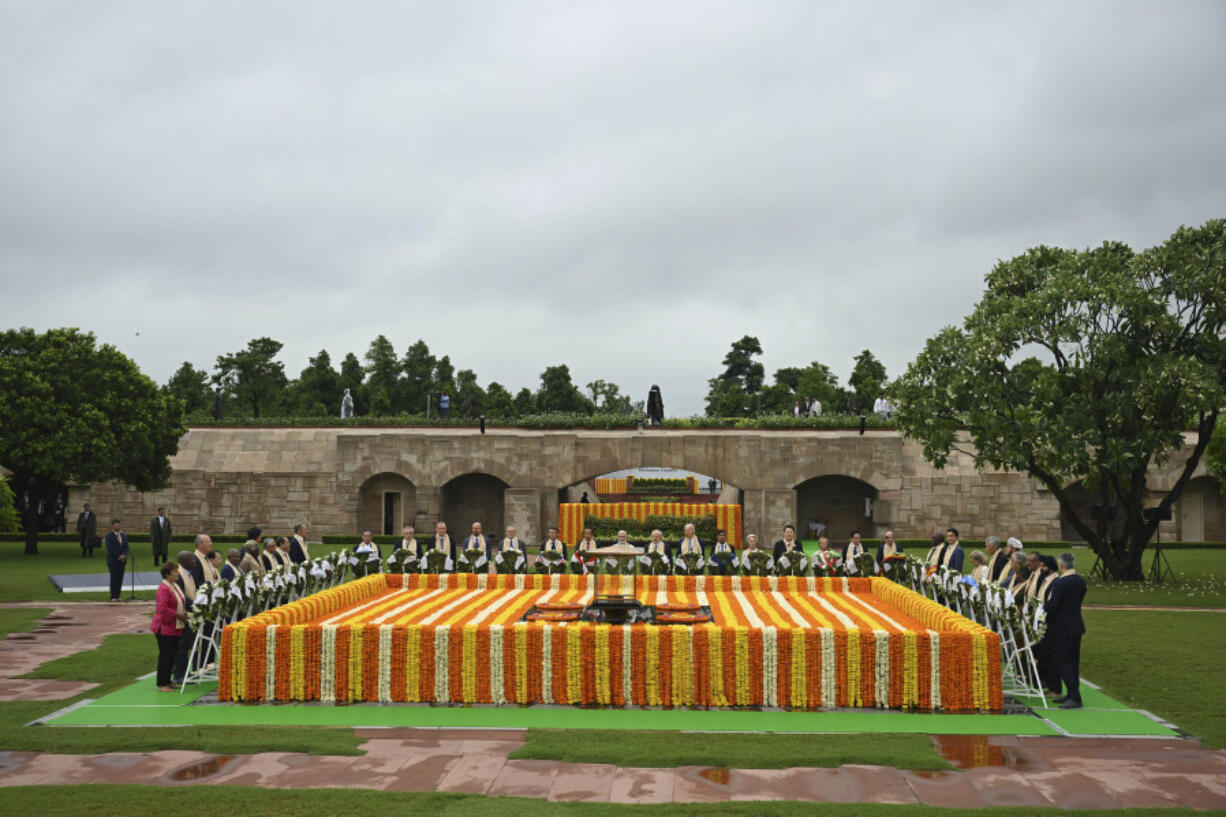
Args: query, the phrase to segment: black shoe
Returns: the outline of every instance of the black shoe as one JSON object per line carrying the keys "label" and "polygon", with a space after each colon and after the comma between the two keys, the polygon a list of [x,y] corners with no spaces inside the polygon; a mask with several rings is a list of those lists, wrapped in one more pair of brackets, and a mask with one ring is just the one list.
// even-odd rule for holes
{"label": "black shoe", "polygon": [[1052,698],[1052,703],[1061,704],[1068,700],[1068,695],[1062,695],[1053,699]]}
{"label": "black shoe", "polygon": [[1083,704],[1079,701],[1075,701],[1071,699],[1067,699],[1058,705],[1060,709],[1078,709],[1083,707]]}

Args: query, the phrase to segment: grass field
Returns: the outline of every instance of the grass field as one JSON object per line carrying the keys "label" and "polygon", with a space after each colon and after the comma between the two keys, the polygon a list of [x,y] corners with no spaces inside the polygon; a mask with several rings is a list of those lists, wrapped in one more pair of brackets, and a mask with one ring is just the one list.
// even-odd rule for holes
{"label": "grass field", "polygon": [[844,764],[869,764],[916,770],[945,770],[951,767],[937,752],[928,736],[899,734],[856,735],[816,735],[754,734],[532,729],[528,731],[525,745],[509,757],[612,764],[633,767],[718,766],[741,768],[834,767]]}
{"label": "grass field", "polygon": [[[78,545],[70,542],[40,542],[38,555],[25,555],[23,543],[6,542],[0,545],[0,574],[5,578],[0,584],[0,601],[107,601],[110,593],[61,593],[49,580],[49,575],[86,573],[105,574],[107,570],[104,555],[96,549],[92,558],[83,559]],[[136,552],[138,570],[154,571],[151,553]],[[137,599],[152,599],[155,591],[137,591]],[[125,590],[124,599],[129,596]]]}
{"label": "grass field", "polygon": [[1082,642],[1082,675],[1103,687],[1104,691],[1131,706],[1147,709],[1199,737],[1207,748],[1226,748],[1226,687],[1221,680],[1226,676],[1226,614],[1155,611],[1085,611],[1087,633]]}
{"label": "grass field", "polygon": [[12,633],[23,633],[34,629],[40,620],[52,611],[48,608],[9,608],[0,610],[0,640]]}
{"label": "grass field", "polygon": [[190,749],[227,754],[268,751],[292,751],[319,754],[361,754],[357,747],[361,742],[350,729],[281,726],[128,728],[50,727],[24,725],[86,697],[93,698],[129,684],[152,668],[156,657],[154,642],[149,635],[110,635],[98,649],[55,660],[42,665],[26,677],[93,681],[101,686],[73,699],[48,702],[0,702],[0,750],[66,753],[97,753],[117,751],[154,751],[162,749]]}
{"label": "grass field", "polygon": [[276,790],[234,786],[200,787],[173,788],[121,785],[19,787],[0,789],[0,805],[10,814],[37,814],[41,817],[76,817],[87,810],[91,817],[136,817],[143,815],[202,812],[240,814],[244,817],[329,817],[352,814],[376,814],[387,817],[429,814],[433,817],[483,817],[494,814],[504,817],[796,817],[819,814],[828,817],[932,817],[955,814],[989,814],[993,817],[1026,817],[1049,814],[1064,817],[1086,817],[1126,813],[1130,817],[1179,817],[1207,813],[1179,808],[1130,809],[1126,812],[1023,807],[993,808],[987,811],[953,810],[917,805],[887,805],[863,803],[812,803],[759,801],[645,805],[545,801],[537,799],[437,793],[397,793],[354,789]]}

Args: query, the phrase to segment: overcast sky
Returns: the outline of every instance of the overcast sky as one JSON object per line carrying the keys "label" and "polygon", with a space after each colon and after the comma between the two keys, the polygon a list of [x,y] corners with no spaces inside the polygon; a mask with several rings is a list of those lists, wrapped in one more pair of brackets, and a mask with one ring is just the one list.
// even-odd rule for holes
{"label": "overcast sky", "polygon": [[977,300],[992,264],[1040,243],[1082,247],[1117,238],[1141,249],[1226,212],[1226,2],[1072,3],[574,3],[105,3],[2,0],[0,18],[0,326],[79,326],[118,346],[161,383],[186,359],[203,368],[260,334],[278,338],[291,377],[322,347],[338,360],[383,332],[401,355],[417,338],[486,382],[534,386],[546,365],[568,363],[577,384],[609,379],[640,400],[659,382],[668,415],[695,414],[730,342],[748,333],[761,338],[767,371],[820,359],[846,381],[854,353],[871,347],[894,377],[941,326],[959,321]]}

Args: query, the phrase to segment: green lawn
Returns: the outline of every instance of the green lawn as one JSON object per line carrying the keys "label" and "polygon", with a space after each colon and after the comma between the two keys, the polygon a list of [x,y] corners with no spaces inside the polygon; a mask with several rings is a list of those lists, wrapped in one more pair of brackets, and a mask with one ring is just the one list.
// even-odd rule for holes
{"label": "green lawn", "polygon": [[1087,634],[1083,637],[1081,675],[1102,687],[1109,694],[1130,706],[1146,709],[1195,734],[1209,748],[1226,748],[1226,686],[1221,682],[1226,675],[1226,614],[1202,612],[1128,611],[1089,611],[1085,611]]}
{"label": "green lawn", "polygon": [[[900,806],[863,803],[736,802],[642,805],[548,801],[539,799],[437,793],[400,793],[353,789],[278,790],[236,786],[198,787],[161,787],[126,785],[70,785],[0,788],[0,808],[11,814],[37,814],[41,817],[76,817],[86,811],[93,817],[128,817],[199,812],[240,814],[244,817],[329,817],[352,814],[375,814],[386,817],[428,814],[432,817],[485,817],[494,813],[502,817],[796,817],[819,814],[831,817],[936,817],[953,814],[989,814],[995,817],[1027,817],[1038,814],[1084,817],[1122,814],[1118,811],[1060,810],[1053,808],[1014,807],[972,811],[913,805]],[[1178,817],[1207,813],[1179,808],[1128,809],[1128,817]]]}
{"label": "green lawn", "polygon": [[153,639],[146,635],[120,634],[108,636],[98,649],[55,660],[42,665],[26,677],[93,681],[102,685],[74,699],[48,702],[0,702],[0,750],[66,753],[98,753],[120,751],[155,751],[163,749],[188,749],[227,754],[278,751],[357,755],[361,741],[351,729],[283,726],[125,728],[24,726],[83,698],[95,698],[131,683],[154,667],[156,652]]}
{"label": "green lawn", "polygon": [[[0,543],[0,574],[5,578],[0,584],[0,601],[107,601],[110,593],[62,593],[48,580],[51,574],[107,573],[104,555],[96,549],[92,558],[81,559],[79,546],[71,542],[40,542],[38,555],[24,555],[24,544],[15,542]],[[140,546],[134,546],[138,570],[154,571],[151,552],[140,551]],[[155,591],[137,591],[137,599],[152,599]],[[125,589],[124,599],[129,595]]]}
{"label": "green lawn", "polygon": [[951,767],[937,752],[928,736],[903,734],[852,735],[693,733],[664,731],[622,731],[530,729],[524,746],[509,757],[609,764],[632,767],[721,766],[741,768],[835,767],[844,764],[875,764],[915,770],[945,770]]}
{"label": "green lawn", "polygon": [[36,627],[40,620],[52,612],[50,608],[2,608],[0,612],[0,639],[4,638],[11,633],[21,633],[28,632]]}

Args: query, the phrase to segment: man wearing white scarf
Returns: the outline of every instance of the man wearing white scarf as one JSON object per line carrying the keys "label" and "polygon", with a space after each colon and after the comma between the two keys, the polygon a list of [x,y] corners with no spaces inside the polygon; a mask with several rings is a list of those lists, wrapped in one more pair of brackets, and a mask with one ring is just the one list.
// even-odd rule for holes
{"label": "man wearing white scarf", "polygon": [[500,546],[500,552],[506,553],[508,551],[518,551],[522,552],[522,548],[517,536],[517,529],[513,526],[507,526],[506,531],[506,535]]}
{"label": "man wearing white scarf", "polygon": [[567,548],[565,543],[558,538],[558,530],[555,526],[548,529],[548,537],[541,547],[541,555],[548,555],[551,561],[555,561],[559,558],[565,560],[567,557]]}
{"label": "man wearing white scarf", "polygon": [[410,525],[405,525],[402,531],[402,540],[397,549],[407,550],[414,558],[418,558],[420,555],[418,543],[415,537],[415,533],[414,528]]}
{"label": "man wearing white scarf", "polygon": [[211,538],[205,534],[200,534],[195,537],[195,550],[196,568],[192,572],[192,576],[197,585],[210,584],[216,584],[220,579],[220,574],[217,568],[213,566],[210,556],[213,546]]}
{"label": "man wearing white scarf", "polygon": [[307,542],[308,526],[304,523],[298,523],[294,528],[294,532],[290,542],[290,549],[289,553],[291,561],[295,564],[300,564],[310,560],[308,543]]}
{"label": "man wearing white scarf", "polygon": [[684,535],[678,544],[678,551],[680,555],[685,555],[693,553],[703,556],[704,550],[702,544],[696,534],[695,526],[691,523],[687,523],[684,528]]}
{"label": "man wearing white scarf", "polygon": [[473,522],[470,536],[463,541],[460,551],[475,550],[482,550],[485,554],[487,559],[492,557],[491,546],[489,539],[483,533],[483,528],[481,522]]}
{"label": "man wearing white scarf", "polygon": [[440,521],[436,523],[436,533],[430,549],[440,551],[448,554],[453,561],[456,557],[455,546],[447,532],[447,526],[445,522]]}

